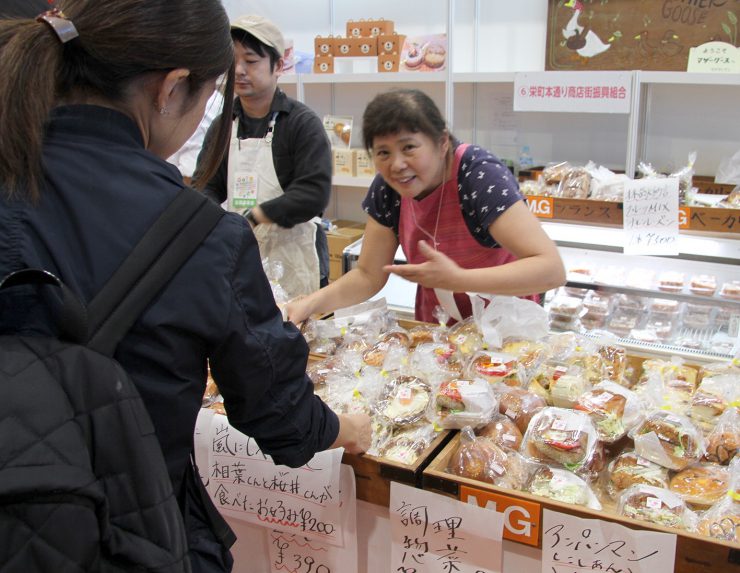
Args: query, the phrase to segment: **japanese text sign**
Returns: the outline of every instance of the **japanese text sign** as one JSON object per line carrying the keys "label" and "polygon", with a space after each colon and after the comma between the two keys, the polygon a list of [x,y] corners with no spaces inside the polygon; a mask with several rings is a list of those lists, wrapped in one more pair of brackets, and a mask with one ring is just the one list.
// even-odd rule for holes
{"label": "japanese text sign", "polygon": [[712,41],[696,47],[690,48],[687,69],[687,71],[692,72],[733,73],[740,73],[740,49],[729,43],[717,41]]}
{"label": "japanese text sign", "polygon": [[392,541],[391,556],[391,571],[399,573],[493,573],[502,571],[502,544],[503,518],[501,514],[430,492],[393,482],[391,486],[390,515]]}
{"label": "japanese text sign", "polygon": [[514,111],[535,111],[589,113],[629,113],[632,87],[632,76],[630,72],[551,72],[519,73],[515,75],[514,98]]}
{"label": "japanese text sign", "polygon": [[269,550],[271,573],[357,573],[358,565],[355,482],[354,472],[351,466],[341,465],[340,499],[342,526],[344,541],[344,547],[335,547],[306,537],[302,535],[273,530],[269,532]]}
{"label": "japanese text sign", "polygon": [[623,208],[624,254],[667,255],[678,255],[679,217],[678,211],[679,201],[679,182],[677,178],[646,178],[625,182]]}
{"label": "japanese text sign", "polygon": [[676,535],[672,534],[630,529],[619,524],[598,520],[581,518],[545,509],[543,513],[542,573],[581,573],[585,571],[601,571],[615,573],[672,573],[674,569],[676,542]]}
{"label": "japanese text sign", "polygon": [[205,452],[196,443],[196,453],[200,454],[200,472],[207,481],[207,489],[216,507],[225,515],[259,525],[320,540],[324,543],[339,545],[343,544],[339,500],[339,470],[343,449],[337,449],[321,452],[299,469],[274,464],[271,458],[262,452],[254,440],[231,427],[224,415],[214,415],[206,433],[200,424],[199,440],[205,440],[208,446],[206,466],[202,457]]}

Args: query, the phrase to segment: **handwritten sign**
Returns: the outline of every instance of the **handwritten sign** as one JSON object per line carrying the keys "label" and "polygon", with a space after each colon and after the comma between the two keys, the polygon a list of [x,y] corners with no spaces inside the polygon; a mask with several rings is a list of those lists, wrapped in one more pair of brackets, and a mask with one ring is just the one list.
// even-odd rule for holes
{"label": "handwritten sign", "polygon": [[672,573],[674,569],[676,542],[676,535],[642,530],[633,530],[618,524],[599,520],[581,518],[545,509],[543,513],[542,573],[581,573],[585,571],[607,571],[627,573]]}
{"label": "handwritten sign", "polygon": [[678,211],[679,199],[679,182],[677,178],[646,178],[625,182],[623,209],[624,254],[678,255],[679,217]]}
{"label": "handwritten sign", "polygon": [[[268,455],[264,454],[254,440],[231,427],[226,417],[216,413],[212,418],[208,431],[204,436],[201,428],[200,438],[208,444],[207,463],[199,462],[201,475],[207,479],[206,488],[219,511],[234,518],[291,533],[295,533],[335,545],[342,545],[341,518],[339,504],[339,468],[343,449],[337,449],[319,453],[307,464],[299,468],[276,465]],[[196,454],[200,448],[196,443]]]}
{"label": "handwritten sign", "polygon": [[402,573],[493,573],[502,571],[502,544],[503,518],[501,514],[426,491],[392,482],[390,508],[392,542],[391,555],[391,571]]}
{"label": "handwritten sign", "polygon": [[732,44],[726,42],[716,41],[708,42],[699,46],[690,48],[687,69],[687,71],[692,72],[729,73],[740,73],[740,48],[736,47]]}
{"label": "handwritten sign", "polygon": [[593,72],[586,73],[574,72],[537,72],[517,73],[515,77],[514,100],[514,111],[535,111],[589,113],[629,113],[632,87],[632,76],[630,72]]}
{"label": "handwritten sign", "polygon": [[269,532],[269,550],[271,573],[357,573],[358,568],[355,481],[354,472],[351,466],[341,465],[340,502],[343,529],[345,542],[343,547],[335,547],[298,534],[273,530]]}

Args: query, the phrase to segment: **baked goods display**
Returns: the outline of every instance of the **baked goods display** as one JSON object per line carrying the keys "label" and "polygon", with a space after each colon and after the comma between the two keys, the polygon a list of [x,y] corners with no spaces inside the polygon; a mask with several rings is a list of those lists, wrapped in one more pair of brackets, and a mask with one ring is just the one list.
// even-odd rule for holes
{"label": "baked goods display", "polygon": [[645,402],[635,393],[624,387],[609,381],[605,381],[579,396],[574,408],[588,413],[594,423],[601,441],[607,443],[613,443],[622,438],[640,421],[647,408]]}
{"label": "baked goods display", "polygon": [[638,484],[648,485],[659,488],[667,488],[669,484],[669,470],[638,455],[633,451],[627,451],[620,454],[609,463],[605,477],[607,494],[613,498],[617,498],[623,490]]}
{"label": "baked goods display", "polygon": [[450,458],[447,469],[452,474],[489,483],[501,487],[518,490],[523,489],[529,481],[531,467],[523,457],[517,452],[499,445],[489,438],[481,437],[476,437],[471,427],[466,427],[461,430],[459,444],[457,449]]}
{"label": "baked goods display", "polygon": [[532,420],[525,434],[521,448],[522,453],[536,461],[552,464],[560,464],[572,470],[576,469],[587,464],[593,456],[596,447],[597,433],[588,415],[582,412],[561,408],[549,407],[540,411]]}
{"label": "baked goods display", "polygon": [[618,504],[618,513],[623,516],[665,527],[682,529],[691,525],[691,515],[682,498],[676,494],[664,489],[642,484],[632,486],[621,493]]}
{"label": "baked goods display", "polygon": [[703,438],[699,429],[695,427],[688,418],[671,412],[657,410],[649,413],[644,420],[635,429],[632,434],[636,452],[641,456],[672,470],[681,470],[699,461],[704,454]]}
{"label": "baked goods display", "polygon": [[576,475],[563,469],[545,466],[536,470],[528,487],[530,493],[571,505],[586,506],[598,510],[603,508],[588,483]]}
{"label": "baked goods display", "polygon": [[531,420],[540,410],[544,409],[547,405],[546,401],[541,397],[524,389],[507,387],[495,389],[499,402],[499,412],[511,419],[522,433],[526,432]]}
{"label": "baked goods display", "polygon": [[396,425],[410,425],[420,420],[424,414],[431,397],[431,388],[419,378],[407,375],[401,375],[390,381],[383,390],[377,406],[376,411]]}
{"label": "baked goods display", "polygon": [[680,495],[682,499],[693,507],[706,508],[721,500],[728,493],[730,478],[730,473],[726,467],[708,463],[701,463],[689,467],[675,474],[670,480],[669,489]]}
{"label": "baked goods display", "polygon": [[521,432],[514,422],[508,417],[502,414],[496,413],[488,424],[476,431],[476,435],[480,437],[488,438],[502,447],[518,450],[521,446],[523,436]]}
{"label": "baked goods display", "polygon": [[434,395],[435,410],[431,417],[439,427],[449,429],[459,429],[465,426],[481,427],[489,423],[497,409],[498,405],[491,387],[486,381],[479,379],[452,379],[441,383]]}

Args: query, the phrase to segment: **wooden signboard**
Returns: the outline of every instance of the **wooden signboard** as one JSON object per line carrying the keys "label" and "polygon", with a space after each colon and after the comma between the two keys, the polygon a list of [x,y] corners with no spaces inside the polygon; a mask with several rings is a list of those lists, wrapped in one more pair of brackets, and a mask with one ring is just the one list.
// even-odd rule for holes
{"label": "wooden signboard", "polygon": [[663,70],[686,71],[690,48],[712,41],[722,41],[736,46],[740,45],[740,0],[549,0],[546,63],[546,70]]}

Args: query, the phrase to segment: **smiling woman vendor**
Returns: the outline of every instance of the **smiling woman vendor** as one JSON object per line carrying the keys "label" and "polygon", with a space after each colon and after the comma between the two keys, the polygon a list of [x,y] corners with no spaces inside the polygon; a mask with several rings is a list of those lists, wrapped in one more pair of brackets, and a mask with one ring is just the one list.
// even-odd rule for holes
{"label": "smiling woman vendor", "polygon": [[[493,154],[477,146],[460,143],[448,131],[439,109],[427,95],[418,90],[401,89],[379,94],[368,104],[363,117],[363,137],[378,172],[363,202],[363,208],[369,215],[357,266],[334,283],[306,297],[292,301],[288,307],[289,318],[298,324],[314,313],[323,313],[364,301],[383,289],[390,272],[418,284],[414,314],[417,320],[434,322],[433,309],[440,304],[457,320],[471,315],[471,304],[466,292],[522,296],[535,295],[564,284],[565,271],[556,247],[526,206],[513,175]],[[400,243],[409,264],[393,265],[394,255]]]}

